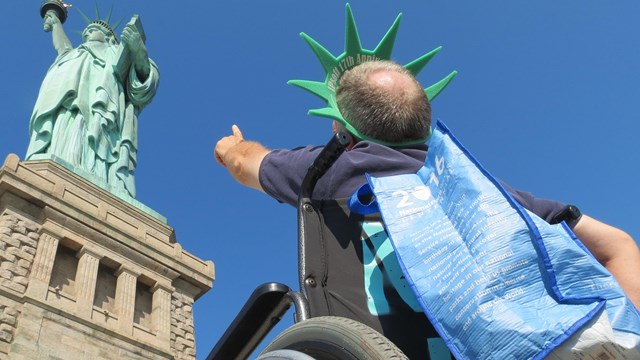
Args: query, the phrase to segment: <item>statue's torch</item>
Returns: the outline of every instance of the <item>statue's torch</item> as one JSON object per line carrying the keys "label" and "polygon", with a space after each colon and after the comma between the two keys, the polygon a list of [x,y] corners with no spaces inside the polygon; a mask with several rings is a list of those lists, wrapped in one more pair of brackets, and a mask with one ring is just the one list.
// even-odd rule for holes
{"label": "statue's torch", "polygon": [[48,11],[53,10],[57,15],[61,23],[64,23],[67,18],[67,9],[73,6],[70,4],[66,4],[60,0],[45,0],[41,6],[40,10],[40,14],[43,19]]}

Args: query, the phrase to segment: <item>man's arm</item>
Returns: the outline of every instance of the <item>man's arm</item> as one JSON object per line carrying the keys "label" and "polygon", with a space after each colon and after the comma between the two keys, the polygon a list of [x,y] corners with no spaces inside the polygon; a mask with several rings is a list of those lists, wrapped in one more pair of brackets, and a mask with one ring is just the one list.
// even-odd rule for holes
{"label": "man's arm", "polygon": [[583,215],[573,229],[574,232],[582,242],[596,258],[602,264],[612,273],[627,295],[638,309],[640,309],[640,250],[632,237],[623,231],[587,216]]}
{"label": "man's arm", "polygon": [[241,184],[255,189],[264,192],[259,180],[259,172],[262,161],[270,151],[270,150],[258,143],[244,140],[242,133],[236,125],[232,125],[232,130],[233,134],[229,136],[221,138],[217,143],[214,152],[215,158],[217,162],[227,169],[230,174],[235,180]]}

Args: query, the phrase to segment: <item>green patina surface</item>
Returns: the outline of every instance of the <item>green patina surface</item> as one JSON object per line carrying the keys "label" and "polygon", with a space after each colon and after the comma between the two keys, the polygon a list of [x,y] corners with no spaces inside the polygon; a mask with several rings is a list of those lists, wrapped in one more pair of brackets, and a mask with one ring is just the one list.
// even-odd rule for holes
{"label": "green patina surface", "polygon": [[129,202],[133,202],[136,192],[134,178],[138,151],[137,130],[138,116],[144,107],[150,103],[156,92],[159,81],[159,72],[154,62],[149,59],[140,19],[136,16],[125,26],[119,39],[109,23],[110,14],[105,20],[101,19],[96,9],[96,19],[91,21],[83,14],[88,24],[82,33],[83,43],[77,47],[73,47],[63,28],[60,14],[67,14],[63,2],[49,0],[43,4],[44,31],[52,33],[53,46],[57,54],[42,83],[30,120],[30,141],[25,160],[48,158],[63,163],[67,168],[100,185]]}
{"label": "green patina surface", "polygon": [[121,200],[144,212],[159,221],[165,224],[169,224],[167,218],[161,214],[139,201],[129,195],[130,194],[122,189],[115,188],[109,185],[105,180],[87,172],[52,154],[36,154],[30,159],[34,161],[47,160],[51,160],[79,176],[116,196]]}

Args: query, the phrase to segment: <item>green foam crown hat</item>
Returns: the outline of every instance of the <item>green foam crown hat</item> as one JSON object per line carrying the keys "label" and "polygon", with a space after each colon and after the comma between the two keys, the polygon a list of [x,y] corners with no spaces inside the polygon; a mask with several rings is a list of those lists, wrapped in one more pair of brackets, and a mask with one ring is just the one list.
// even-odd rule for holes
{"label": "green foam crown hat", "polygon": [[[304,32],[300,35],[310,46],[319,60],[326,74],[325,81],[321,82],[305,80],[291,80],[287,83],[309,91],[326,101],[327,107],[309,110],[309,114],[333,119],[339,122],[351,133],[361,139],[391,146],[399,146],[425,142],[427,138],[407,143],[388,143],[363,135],[342,116],[338,108],[336,100],[336,91],[339,80],[343,73],[353,67],[363,62],[390,59],[402,14],[399,14],[390,28],[374,50],[363,49],[350,6],[346,4],[346,20],[345,51],[340,55],[336,57]],[[403,66],[414,76],[417,75],[436,54],[440,51],[442,47],[437,47],[426,54]],[[424,89],[427,98],[431,101],[447,86],[458,72],[454,71],[440,81]]]}

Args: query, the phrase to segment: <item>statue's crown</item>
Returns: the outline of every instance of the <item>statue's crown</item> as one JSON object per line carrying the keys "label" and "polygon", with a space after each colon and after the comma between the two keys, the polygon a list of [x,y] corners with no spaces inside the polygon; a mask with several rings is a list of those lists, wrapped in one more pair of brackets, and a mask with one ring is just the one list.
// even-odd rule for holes
{"label": "statue's crown", "polygon": [[89,25],[97,25],[101,27],[114,38],[117,43],[118,39],[116,34],[112,27],[106,21],[99,19],[91,22]]}
{"label": "statue's crown", "polygon": [[114,29],[115,29],[119,26],[123,19],[118,20],[114,25],[110,25],[109,22],[111,19],[112,11],[112,7],[110,10],[105,20],[101,19],[98,8],[96,3],[95,12],[95,21],[88,18],[79,8],[78,10],[85,21],[88,27],[94,25],[101,27],[104,31],[111,35],[115,42],[118,43],[118,38],[116,34]]}

